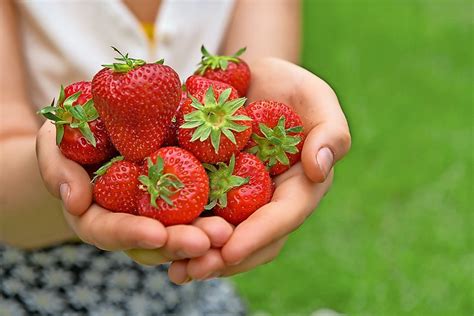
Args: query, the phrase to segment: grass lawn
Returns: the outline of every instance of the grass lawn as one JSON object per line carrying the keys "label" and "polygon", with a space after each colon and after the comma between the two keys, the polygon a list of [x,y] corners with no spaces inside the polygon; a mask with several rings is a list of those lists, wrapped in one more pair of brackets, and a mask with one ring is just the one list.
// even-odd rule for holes
{"label": "grass lawn", "polygon": [[326,307],[347,315],[474,315],[473,187],[473,29],[474,11],[473,2],[456,0],[393,1],[383,0],[306,0],[304,4],[304,40],[303,65],[329,82],[337,92],[349,120],[353,136],[353,148],[345,160],[337,165],[334,187],[313,215],[290,239],[279,257],[270,264],[234,278],[240,291],[248,301],[253,312],[264,312],[270,315],[309,315],[316,310]]}

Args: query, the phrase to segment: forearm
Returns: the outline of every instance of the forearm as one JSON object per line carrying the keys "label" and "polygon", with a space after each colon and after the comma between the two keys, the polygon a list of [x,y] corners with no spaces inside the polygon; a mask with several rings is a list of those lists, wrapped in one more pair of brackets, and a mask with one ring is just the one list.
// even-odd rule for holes
{"label": "forearm", "polygon": [[64,220],[62,213],[60,201],[51,196],[44,186],[37,166],[35,150],[35,134],[30,133],[19,136],[11,136],[0,141],[0,164],[1,168],[0,177],[1,193],[0,200],[1,204],[0,213],[0,242],[23,248],[34,248],[46,246],[73,238],[74,234],[70,230]]}
{"label": "forearm", "polygon": [[233,17],[229,25],[226,38],[221,49],[223,55],[231,55],[236,52],[239,48],[246,46],[247,48],[244,58],[250,65],[259,59],[263,57],[277,57],[295,63],[299,63],[300,51],[300,32],[301,27],[300,16],[300,0],[240,0],[236,2]]}

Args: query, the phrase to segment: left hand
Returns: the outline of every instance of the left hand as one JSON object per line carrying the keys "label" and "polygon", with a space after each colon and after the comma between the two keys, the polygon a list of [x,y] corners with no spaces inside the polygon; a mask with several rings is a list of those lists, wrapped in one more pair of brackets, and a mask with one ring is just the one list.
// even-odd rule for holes
{"label": "left hand", "polygon": [[173,282],[181,284],[192,279],[203,279],[220,276],[228,276],[247,271],[274,259],[282,248],[289,234],[300,226],[316,207],[331,185],[333,176],[333,165],[349,151],[351,141],[347,122],[334,92],[325,82],[313,74],[294,64],[274,58],[266,58],[252,65],[252,82],[248,96],[249,102],[265,99],[270,99],[289,104],[301,116],[306,134],[301,163],[296,164],[283,174],[275,178],[276,188],[271,202],[261,208],[236,227],[229,240],[221,250],[212,248],[203,256],[187,260],[174,261],[169,268],[169,277]]}

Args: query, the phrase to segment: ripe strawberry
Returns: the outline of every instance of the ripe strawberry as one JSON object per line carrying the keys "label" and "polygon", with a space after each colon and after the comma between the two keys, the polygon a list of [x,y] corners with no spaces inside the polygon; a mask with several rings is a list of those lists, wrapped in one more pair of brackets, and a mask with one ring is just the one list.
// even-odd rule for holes
{"label": "ripe strawberry", "polygon": [[[237,153],[244,148],[248,141],[252,132],[251,128],[252,124],[251,120],[247,115],[247,111],[243,106],[246,100],[245,98],[231,99],[231,88],[226,89],[222,93],[216,92],[211,85],[204,95],[199,93],[197,98],[190,95],[190,99],[185,102],[181,110],[181,115],[177,118],[180,128],[178,132],[178,141],[180,146],[192,152],[201,162],[214,163],[222,161],[228,161],[232,155]],[[218,98],[216,101],[216,93]]]}
{"label": "ripe strawberry", "polygon": [[64,156],[79,163],[84,165],[100,163],[112,157],[116,152],[110,140],[102,120],[99,118],[92,99],[90,82],[81,81],[72,84],[63,89],[62,85],[59,96],[55,106],[54,101],[48,106],[39,111],[38,113],[53,121],[56,126],[56,142]]}
{"label": "ripe strawberry", "polygon": [[237,90],[229,84],[213,80],[208,79],[201,76],[195,75],[191,75],[186,81],[186,86],[187,92],[197,98],[199,95],[204,94],[209,88],[212,85],[216,94],[219,94],[230,87],[231,89],[230,99],[235,99],[239,97]]}
{"label": "ripe strawberry", "polygon": [[232,224],[237,225],[249,217],[254,212],[261,207],[269,202],[273,193],[273,185],[269,174],[262,162],[255,156],[251,154],[242,152],[236,158],[233,155],[228,166],[224,163],[218,163],[217,167],[212,165],[205,164],[206,169],[209,170],[210,184],[210,202],[205,209],[213,209],[215,214],[222,217]]}
{"label": "ripe strawberry", "polygon": [[253,120],[253,132],[251,140],[247,146],[248,152],[255,154],[267,166],[271,175],[277,175],[282,173],[288,169],[292,165],[299,161],[304,140],[303,125],[299,116],[289,107],[281,102],[264,100],[251,103],[247,108],[249,115]]}
{"label": "ripe strawberry", "polygon": [[142,170],[138,165],[128,161],[124,161],[122,156],[114,158],[95,172],[93,195],[97,204],[113,212],[121,212],[133,214],[137,214],[136,198],[139,191],[138,187],[139,183],[138,178]]}
{"label": "ripe strawberry", "polygon": [[180,102],[173,117],[171,121],[170,126],[166,135],[165,140],[163,144],[163,147],[171,146],[175,146],[178,145],[177,135],[179,126],[178,127],[177,117],[182,106],[187,99],[187,92],[183,90],[181,93],[181,97]]}
{"label": "ripe strawberry", "polygon": [[229,84],[235,88],[236,88],[240,96],[245,96],[250,84],[251,75],[250,70],[246,62],[239,58],[247,48],[242,48],[233,55],[231,56],[221,56],[211,55],[202,45],[201,50],[203,55],[198,69],[196,73],[210,79],[223,82]]}
{"label": "ripe strawberry", "polygon": [[123,55],[114,48],[122,56],[115,59],[120,62],[109,65],[102,65],[105,67],[95,75],[92,81],[92,92],[97,109],[115,146],[127,160],[139,161],[158,149],[163,143],[170,127],[170,123],[179,103],[181,95],[181,85],[177,73],[171,68],[160,63],[147,64],[142,60],[129,58],[128,54]]}
{"label": "ripe strawberry", "polygon": [[138,178],[141,183],[141,191],[138,196],[138,211],[139,215],[150,217],[158,220],[166,226],[180,224],[186,224],[192,222],[203,211],[208,198],[209,188],[209,181],[206,173],[203,167],[200,163],[190,152],[178,147],[163,147],[151,155],[147,160],[148,171],[146,175],[142,175]]}

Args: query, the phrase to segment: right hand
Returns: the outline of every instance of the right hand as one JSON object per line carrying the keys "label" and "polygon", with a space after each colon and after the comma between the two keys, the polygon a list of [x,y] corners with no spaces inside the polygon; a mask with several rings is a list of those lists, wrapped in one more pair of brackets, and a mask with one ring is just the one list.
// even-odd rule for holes
{"label": "right hand", "polygon": [[199,218],[191,225],[177,225],[165,227],[158,221],[150,218],[123,213],[117,213],[111,212],[92,202],[92,187],[89,176],[83,167],[75,162],[64,157],[55,143],[55,126],[50,122],[45,122],[39,131],[37,136],[36,149],[39,167],[44,183],[50,193],[63,201],[63,212],[66,220],[70,227],[81,240],[104,250],[113,251],[124,251],[137,262],[149,265],[155,265],[175,260],[199,257],[203,255],[212,247],[220,247],[226,243],[232,233],[232,226],[221,218],[215,217]]}

